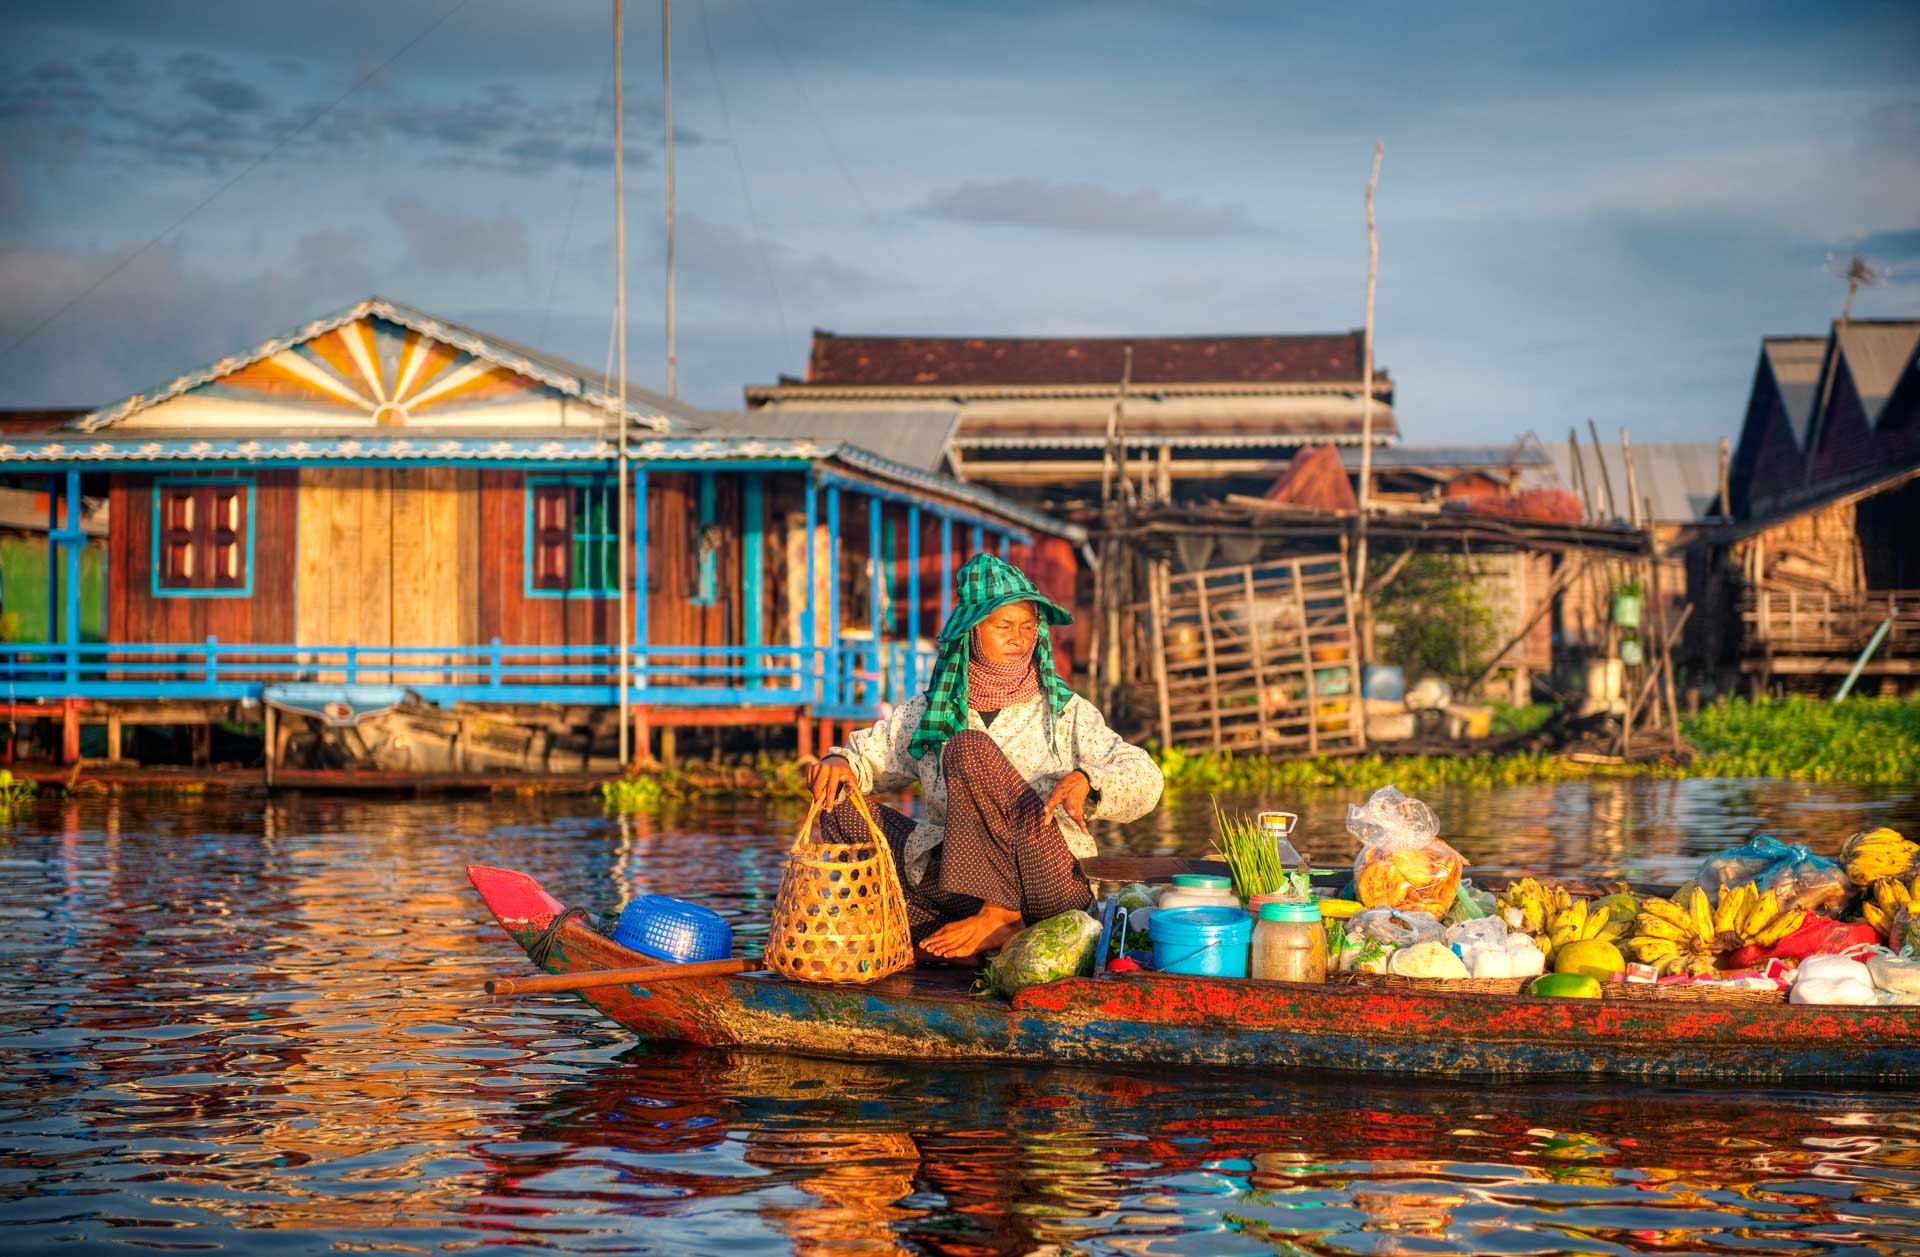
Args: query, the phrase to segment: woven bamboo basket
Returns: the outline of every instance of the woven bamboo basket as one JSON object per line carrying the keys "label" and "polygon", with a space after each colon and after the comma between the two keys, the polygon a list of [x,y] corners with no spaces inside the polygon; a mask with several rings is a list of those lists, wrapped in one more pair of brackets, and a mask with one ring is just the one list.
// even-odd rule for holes
{"label": "woven bamboo basket", "polygon": [[1522,993],[1529,978],[1428,979],[1389,974],[1378,974],[1356,971],[1328,975],[1328,983],[1381,989],[1404,990],[1452,994],[1489,994],[1510,995]]}
{"label": "woven bamboo basket", "polygon": [[1634,983],[1603,983],[1603,997],[1612,1000],[1656,1002],[1729,1003],[1752,1003],[1781,1004],[1787,1002],[1787,992],[1778,990],[1745,989],[1676,983],[1659,984],[1636,982]]}
{"label": "woven bamboo basket", "polygon": [[852,843],[816,841],[813,833],[823,808],[816,800],[801,824],[790,852],[776,900],[764,958],[770,969],[796,981],[825,984],[861,984],[873,982],[911,966],[913,957],[904,894],[887,840],[858,791],[848,791],[871,836]]}

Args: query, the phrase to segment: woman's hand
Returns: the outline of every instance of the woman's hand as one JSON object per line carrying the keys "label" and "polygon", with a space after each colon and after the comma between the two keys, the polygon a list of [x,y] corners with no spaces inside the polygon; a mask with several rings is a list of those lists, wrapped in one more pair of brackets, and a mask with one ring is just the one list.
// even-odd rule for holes
{"label": "woman's hand", "polygon": [[833,755],[810,766],[807,771],[808,783],[814,802],[824,810],[837,805],[843,787],[849,791],[858,789],[857,781],[847,760],[840,755]]}
{"label": "woman's hand", "polygon": [[1070,817],[1084,829],[1087,825],[1084,814],[1084,805],[1091,792],[1091,781],[1082,770],[1074,769],[1057,781],[1046,802],[1044,815],[1049,821],[1053,818],[1056,808],[1065,806]]}

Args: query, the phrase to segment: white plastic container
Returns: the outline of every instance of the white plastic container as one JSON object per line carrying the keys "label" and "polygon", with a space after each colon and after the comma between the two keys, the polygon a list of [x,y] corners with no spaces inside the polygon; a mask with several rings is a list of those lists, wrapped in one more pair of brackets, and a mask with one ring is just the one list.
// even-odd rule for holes
{"label": "white plastic container", "polygon": [[1161,911],[1177,908],[1198,907],[1228,907],[1238,909],[1242,906],[1238,896],[1232,888],[1231,879],[1224,876],[1200,874],[1178,874],[1173,877],[1173,887],[1161,893],[1156,908]]}

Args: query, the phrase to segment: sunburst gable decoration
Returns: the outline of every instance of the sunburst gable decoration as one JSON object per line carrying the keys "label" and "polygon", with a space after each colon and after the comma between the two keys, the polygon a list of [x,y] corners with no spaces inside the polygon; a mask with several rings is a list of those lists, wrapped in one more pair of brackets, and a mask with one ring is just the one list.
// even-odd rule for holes
{"label": "sunburst gable decoration", "polygon": [[158,389],[134,395],[72,421],[67,427],[80,433],[125,427],[167,429],[350,429],[384,427],[518,428],[529,427],[601,427],[619,411],[635,426],[662,433],[679,427],[675,402],[632,390],[624,404],[610,393],[602,374],[379,298],[372,298],[178,377]]}
{"label": "sunburst gable decoration", "polygon": [[[554,390],[513,370],[384,319],[368,316],[349,322],[224,373],[141,417],[157,425],[175,419],[205,422],[230,409],[233,421],[254,417],[261,406],[279,410],[289,406],[328,413],[330,421],[401,427],[411,422],[442,423],[468,418],[497,422],[499,414],[468,415],[462,412],[554,399]],[[180,405],[190,401],[231,405]],[[168,415],[169,409],[194,413]]]}

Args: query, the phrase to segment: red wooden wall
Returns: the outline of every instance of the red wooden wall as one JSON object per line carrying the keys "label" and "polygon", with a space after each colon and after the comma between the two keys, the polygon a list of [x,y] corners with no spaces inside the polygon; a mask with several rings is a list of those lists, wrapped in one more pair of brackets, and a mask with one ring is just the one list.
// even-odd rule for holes
{"label": "red wooden wall", "polygon": [[294,638],[297,473],[290,470],[266,470],[249,473],[253,482],[252,593],[247,597],[153,596],[154,475],[150,473],[113,473],[109,481],[108,594],[107,636],[110,641],[200,644],[210,635],[224,642],[290,643]]}

